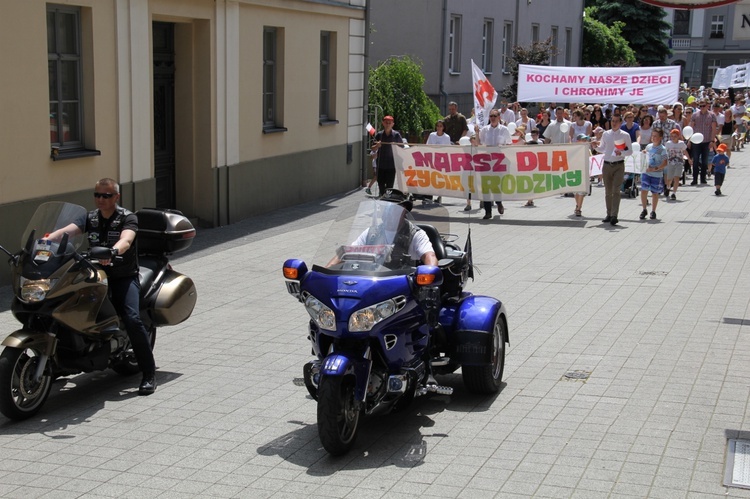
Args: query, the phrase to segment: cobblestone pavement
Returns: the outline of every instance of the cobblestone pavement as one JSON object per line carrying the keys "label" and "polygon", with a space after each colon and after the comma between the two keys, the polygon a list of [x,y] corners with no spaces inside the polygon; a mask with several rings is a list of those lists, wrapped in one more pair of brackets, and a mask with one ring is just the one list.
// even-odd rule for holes
{"label": "cobblestone pavement", "polygon": [[[377,498],[382,497],[750,497],[750,490],[723,487],[728,431],[750,431],[750,314],[747,303],[750,296],[750,151],[735,153],[721,197],[715,196],[713,186],[681,186],[674,202],[659,202],[657,221],[639,221],[639,202],[622,198],[619,227],[601,223],[604,213],[603,189],[595,187],[584,203],[582,218],[573,217],[574,199],[561,197],[538,199],[534,208],[507,201],[505,215],[483,222],[480,209],[464,214],[462,199],[447,200],[455,232],[463,239],[471,225],[477,277],[468,290],[501,298],[509,311],[510,340],[502,392],[489,398],[467,394],[458,374],[440,378],[441,383],[455,387],[454,396],[422,396],[404,413],[366,419],[354,450],[344,458],[330,458],[322,449],[317,436],[316,405],[294,380],[309,357],[305,309],[285,292],[280,265],[288,257],[310,258],[337,209],[353,206],[364,195],[361,191],[256,217],[228,227],[200,231],[192,249],[174,260],[174,267],[195,279],[200,298],[191,319],[182,325],[160,329],[156,349],[159,387],[153,396],[137,397],[138,376],[123,378],[109,371],[58,380],[44,409],[33,419],[16,424],[0,416],[0,497],[39,497],[275,497]],[[10,288],[0,288],[0,324],[7,333],[17,328],[9,310]],[[564,377],[572,371],[591,373],[587,381]]]}

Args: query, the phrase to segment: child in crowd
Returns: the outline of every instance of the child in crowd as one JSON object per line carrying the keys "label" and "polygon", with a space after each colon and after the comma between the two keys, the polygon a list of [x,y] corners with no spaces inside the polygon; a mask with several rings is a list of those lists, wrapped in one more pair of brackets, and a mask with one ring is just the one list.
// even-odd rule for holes
{"label": "child in crowd", "polygon": [[709,171],[713,170],[715,182],[715,195],[719,196],[722,195],[721,189],[729,162],[729,158],[726,154],[727,150],[727,146],[724,144],[720,144],[716,149],[716,153],[712,161],[711,166]]}
{"label": "child in crowd", "polygon": [[645,172],[641,176],[641,201],[643,209],[640,215],[641,220],[645,219],[648,214],[647,206],[648,200],[648,193],[651,192],[652,196],[652,211],[649,219],[656,220],[656,209],[659,197],[663,190],[663,186],[664,170],[667,166],[668,153],[665,147],[662,143],[663,133],[662,129],[655,129],[651,134],[652,143],[645,149],[648,157],[648,166]]}
{"label": "child in crowd", "polygon": [[[681,177],[684,170],[684,165],[687,146],[682,139],[680,130],[673,128],[670,132],[670,139],[665,145],[668,155],[668,164],[665,173],[665,183],[671,186],[672,193],[671,200],[676,200],[676,193],[679,186]],[[665,189],[665,199],[669,200],[669,191]]]}

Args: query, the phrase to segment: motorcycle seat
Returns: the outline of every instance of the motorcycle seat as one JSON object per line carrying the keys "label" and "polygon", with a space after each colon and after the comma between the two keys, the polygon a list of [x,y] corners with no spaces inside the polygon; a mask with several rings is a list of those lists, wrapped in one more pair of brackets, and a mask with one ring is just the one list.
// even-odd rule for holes
{"label": "motorcycle seat", "polygon": [[424,230],[430,240],[438,260],[447,259],[453,260],[453,264],[448,268],[444,268],[442,272],[444,279],[442,287],[442,291],[445,297],[455,297],[459,296],[468,278],[469,263],[467,254],[454,244],[445,242],[436,228],[430,225],[424,224],[416,224],[420,229]]}
{"label": "motorcycle seat", "polygon": [[139,256],[139,279],[141,291],[141,296],[146,296],[153,285],[159,271],[159,269],[162,265],[158,259],[144,256]]}
{"label": "motorcycle seat", "polygon": [[444,259],[448,257],[446,252],[444,243],[438,231],[434,226],[426,224],[417,224],[417,226],[424,231],[427,235],[432,245],[438,260]]}

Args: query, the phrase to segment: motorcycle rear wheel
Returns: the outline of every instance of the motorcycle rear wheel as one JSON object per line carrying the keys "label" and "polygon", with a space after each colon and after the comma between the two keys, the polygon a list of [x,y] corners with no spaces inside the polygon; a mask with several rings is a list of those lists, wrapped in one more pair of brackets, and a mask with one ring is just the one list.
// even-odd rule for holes
{"label": "motorcycle rear wheel", "polygon": [[53,379],[47,367],[38,383],[32,380],[38,362],[41,357],[41,352],[30,348],[23,349],[6,347],[0,356],[0,412],[7,417],[14,420],[22,420],[32,417],[39,411],[49,395]]}
{"label": "motorcycle rear wheel", "polygon": [[354,378],[350,376],[343,377],[335,376],[321,376],[318,392],[317,420],[319,437],[323,446],[330,454],[335,456],[342,455],[349,451],[353,445],[357,436],[358,424],[362,409],[361,403],[354,398],[355,387]]}
{"label": "motorcycle rear wheel", "polygon": [[[136,358],[128,339],[128,346],[126,351],[123,355],[122,359],[112,364],[112,369],[118,374],[125,376],[129,376],[141,372],[137,362]],[[152,327],[146,331],[148,332],[152,351],[154,349],[156,338],[156,327]]]}
{"label": "motorcycle rear wheel", "polygon": [[493,329],[493,345],[492,360],[490,364],[484,365],[462,366],[462,375],[464,384],[469,391],[474,393],[487,394],[496,393],[501,387],[505,356],[505,339],[507,336],[507,327],[503,318],[498,313]]}

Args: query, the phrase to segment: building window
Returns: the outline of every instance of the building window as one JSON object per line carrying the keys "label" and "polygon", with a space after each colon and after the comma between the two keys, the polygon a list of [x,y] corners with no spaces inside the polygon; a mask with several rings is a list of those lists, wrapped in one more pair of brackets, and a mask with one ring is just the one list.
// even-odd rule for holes
{"label": "building window", "polygon": [[531,35],[531,39],[532,43],[538,43],[539,41],[540,29],[540,25],[538,24],[532,24]]}
{"label": "building window", "polygon": [[82,91],[80,9],[54,5],[47,5],[47,31],[48,53],[50,141],[54,150],[62,151],[76,149],[83,149],[83,126]]}
{"label": "building window", "polygon": [[336,44],[336,36],[334,32],[322,31],[320,39],[320,84],[319,107],[319,118],[321,123],[328,122],[335,122],[335,78]]}
{"label": "building window", "polygon": [[493,20],[485,19],[483,24],[482,43],[482,68],[485,74],[490,74],[492,71],[492,52],[493,38],[494,24]]}
{"label": "building window", "polygon": [[673,35],[684,36],[690,35],[690,10],[684,9],[678,9],[674,11],[673,31],[672,31]]}
{"label": "building window", "polygon": [[262,108],[263,118],[263,126],[264,132],[284,130],[282,119],[280,90],[282,87],[280,56],[280,43],[283,29],[274,27],[264,27],[263,36],[263,104]]}
{"label": "building window", "polygon": [[711,19],[711,23],[710,38],[723,38],[724,34],[724,15],[713,15]]}
{"label": "building window", "polygon": [[565,39],[566,37],[565,44],[566,44],[565,49],[565,66],[572,66],[572,47],[573,43],[572,28],[566,28]]}
{"label": "building window", "polygon": [[513,24],[510,22],[505,22],[503,29],[502,52],[502,65],[504,73],[510,73],[509,63],[512,56],[512,38]]}
{"label": "building window", "polygon": [[460,73],[460,62],[461,40],[461,16],[451,16],[449,34],[449,51],[448,55],[449,59],[448,64],[449,72],[454,73]]}
{"label": "building window", "polygon": [[559,52],[558,27],[554,25],[551,29],[551,43],[553,51],[551,55],[551,65],[555,67],[558,63],[558,58],[557,56]]}

